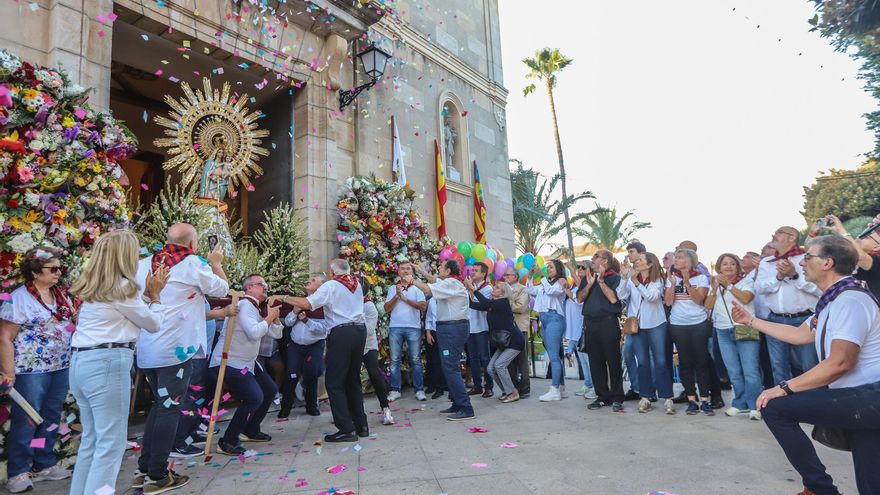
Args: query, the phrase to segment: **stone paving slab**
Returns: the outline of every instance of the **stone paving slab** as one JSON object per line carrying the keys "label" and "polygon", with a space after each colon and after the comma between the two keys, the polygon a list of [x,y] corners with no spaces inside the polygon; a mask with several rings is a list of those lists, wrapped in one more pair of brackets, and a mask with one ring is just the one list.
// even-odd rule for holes
{"label": "stone paving slab", "polygon": [[[449,405],[445,398],[419,403],[410,394],[393,404],[396,426],[381,426],[375,396],[365,400],[373,436],[356,444],[316,444],[326,433],[334,431],[326,405],[318,418],[301,415],[296,410],[289,421],[278,422],[271,411],[262,428],[274,437],[272,443],[246,444],[262,454],[244,460],[217,455],[206,465],[201,458],[177,463],[175,470],[191,476],[191,483],[174,494],[234,495],[317,494],[331,490],[351,490],[360,495],[390,494],[463,495],[490,493],[519,494],[600,494],[643,495],[654,489],[682,495],[733,493],[794,494],[801,489],[799,477],[790,466],[764,424],[743,417],[729,418],[720,413],[714,417],[686,416],[681,406],[678,414],[670,417],[657,410],[647,414],[636,413],[636,402],[627,402],[626,413],[612,413],[609,408],[587,412],[585,399],[573,396],[556,403],[541,403],[536,399],[548,386],[547,380],[533,379],[533,398],[505,405],[495,398],[474,399],[478,419],[464,422],[447,422],[438,412]],[[850,455],[818,446],[820,456],[844,494],[856,493]],[[128,484],[136,465],[133,452],[127,452],[117,484],[117,494],[135,494]],[[41,482],[32,493],[39,495],[68,493],[69,482]],[[338,474],[326,473],[328,467],[345,463],[346,469]],[[468,433],[469,426],[489,428],[488,433]],[[507,442],[518,444],[516,448],[501,448]]]}

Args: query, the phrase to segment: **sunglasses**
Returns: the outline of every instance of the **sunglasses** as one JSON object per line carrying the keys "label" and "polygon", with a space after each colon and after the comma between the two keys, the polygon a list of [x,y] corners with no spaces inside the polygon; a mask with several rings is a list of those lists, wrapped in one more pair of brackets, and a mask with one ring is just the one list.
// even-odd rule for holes
{"label": "sunglasses", "polygon": [[65,272],[65,268],[61,266],[54,266],[48,267],[50,266],[45,266],[41,268],[44,270],[49,270],[51,274],[63,273]]}

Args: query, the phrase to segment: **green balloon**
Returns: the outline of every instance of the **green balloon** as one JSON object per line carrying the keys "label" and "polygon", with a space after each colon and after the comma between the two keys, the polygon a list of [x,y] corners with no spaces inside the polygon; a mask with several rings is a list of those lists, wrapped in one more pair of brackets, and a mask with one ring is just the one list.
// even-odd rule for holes
{"label": "green balloon", "polygon": [[485,245],[480,242],[472,247],[471,252],[471,256],[478,260],[482,260],[487,257],[487,253],[488,251]]}
{"label": "green balloon", "polygon": [[466,259],[471,257],[471,252],[473,248],[473,244],[466,241],[462,241],[457,245],[457,249],[460,254]]}

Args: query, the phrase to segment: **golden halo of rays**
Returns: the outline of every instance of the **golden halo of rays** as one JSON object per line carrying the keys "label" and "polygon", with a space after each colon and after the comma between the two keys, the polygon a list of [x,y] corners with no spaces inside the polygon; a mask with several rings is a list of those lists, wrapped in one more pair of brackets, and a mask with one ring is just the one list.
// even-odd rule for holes
{"label": "golden halo of rays", "polygon": [[185,96],[178,99],[166,94],[164,100],[172,108],[167,117],[159,115],[153,121],[164,128],[165,137],[154,139],[154,145],[166,149],[169,157],[163,164],[164,170],[178,170],[183,176],[183,183],[188,184],[198,179],[206,162],[215,158],[222,149],[226,149],[226,161],[232,164],[229,179],[233,189],[243,186],[251,186],[250,176],[263,174],[263,169],[257,164],[258,156],[268,156],[269,151],[261,146],[261,138],[269,136],[269,131],[260,128],[256,122],[263,114],[258,110],[250,112],[246,106],[248,95],[243,93],[238,99],[230,98],[231,84],[225,81],[221,90],[212,89],[210,81],[206,76],[203,80],[204,93],[196,88],[194,92],[186,82],[180,83]]}

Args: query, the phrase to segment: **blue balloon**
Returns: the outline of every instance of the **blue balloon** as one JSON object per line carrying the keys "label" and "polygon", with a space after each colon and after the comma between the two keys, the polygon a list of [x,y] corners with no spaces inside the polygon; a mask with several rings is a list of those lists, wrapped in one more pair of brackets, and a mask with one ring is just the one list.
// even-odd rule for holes
{"label": "blue balloon", "polygon": [[478,261],[476,258],[470,257],[466,260],[466,266],[473,266]]}
{"label": "blue balloon", "polygon": [[525,268],[523,268],[519,270],[519,277],[521,278],[527,276],[529,272],[529,270]]}
{"label": "blue balloon", "polygon": [[536,260],[535,256],[531,253],[526,253],[523,257],[523,263],[524,267],[528,270],[530,270],[534,267]]}
{"label": "blue balloon", "polygon": [[496,254],[495,250],[491,248],[487,250],[487,257],[489,257],[493,262],[497,262],[498,261],[497,256],[497,252]]}

